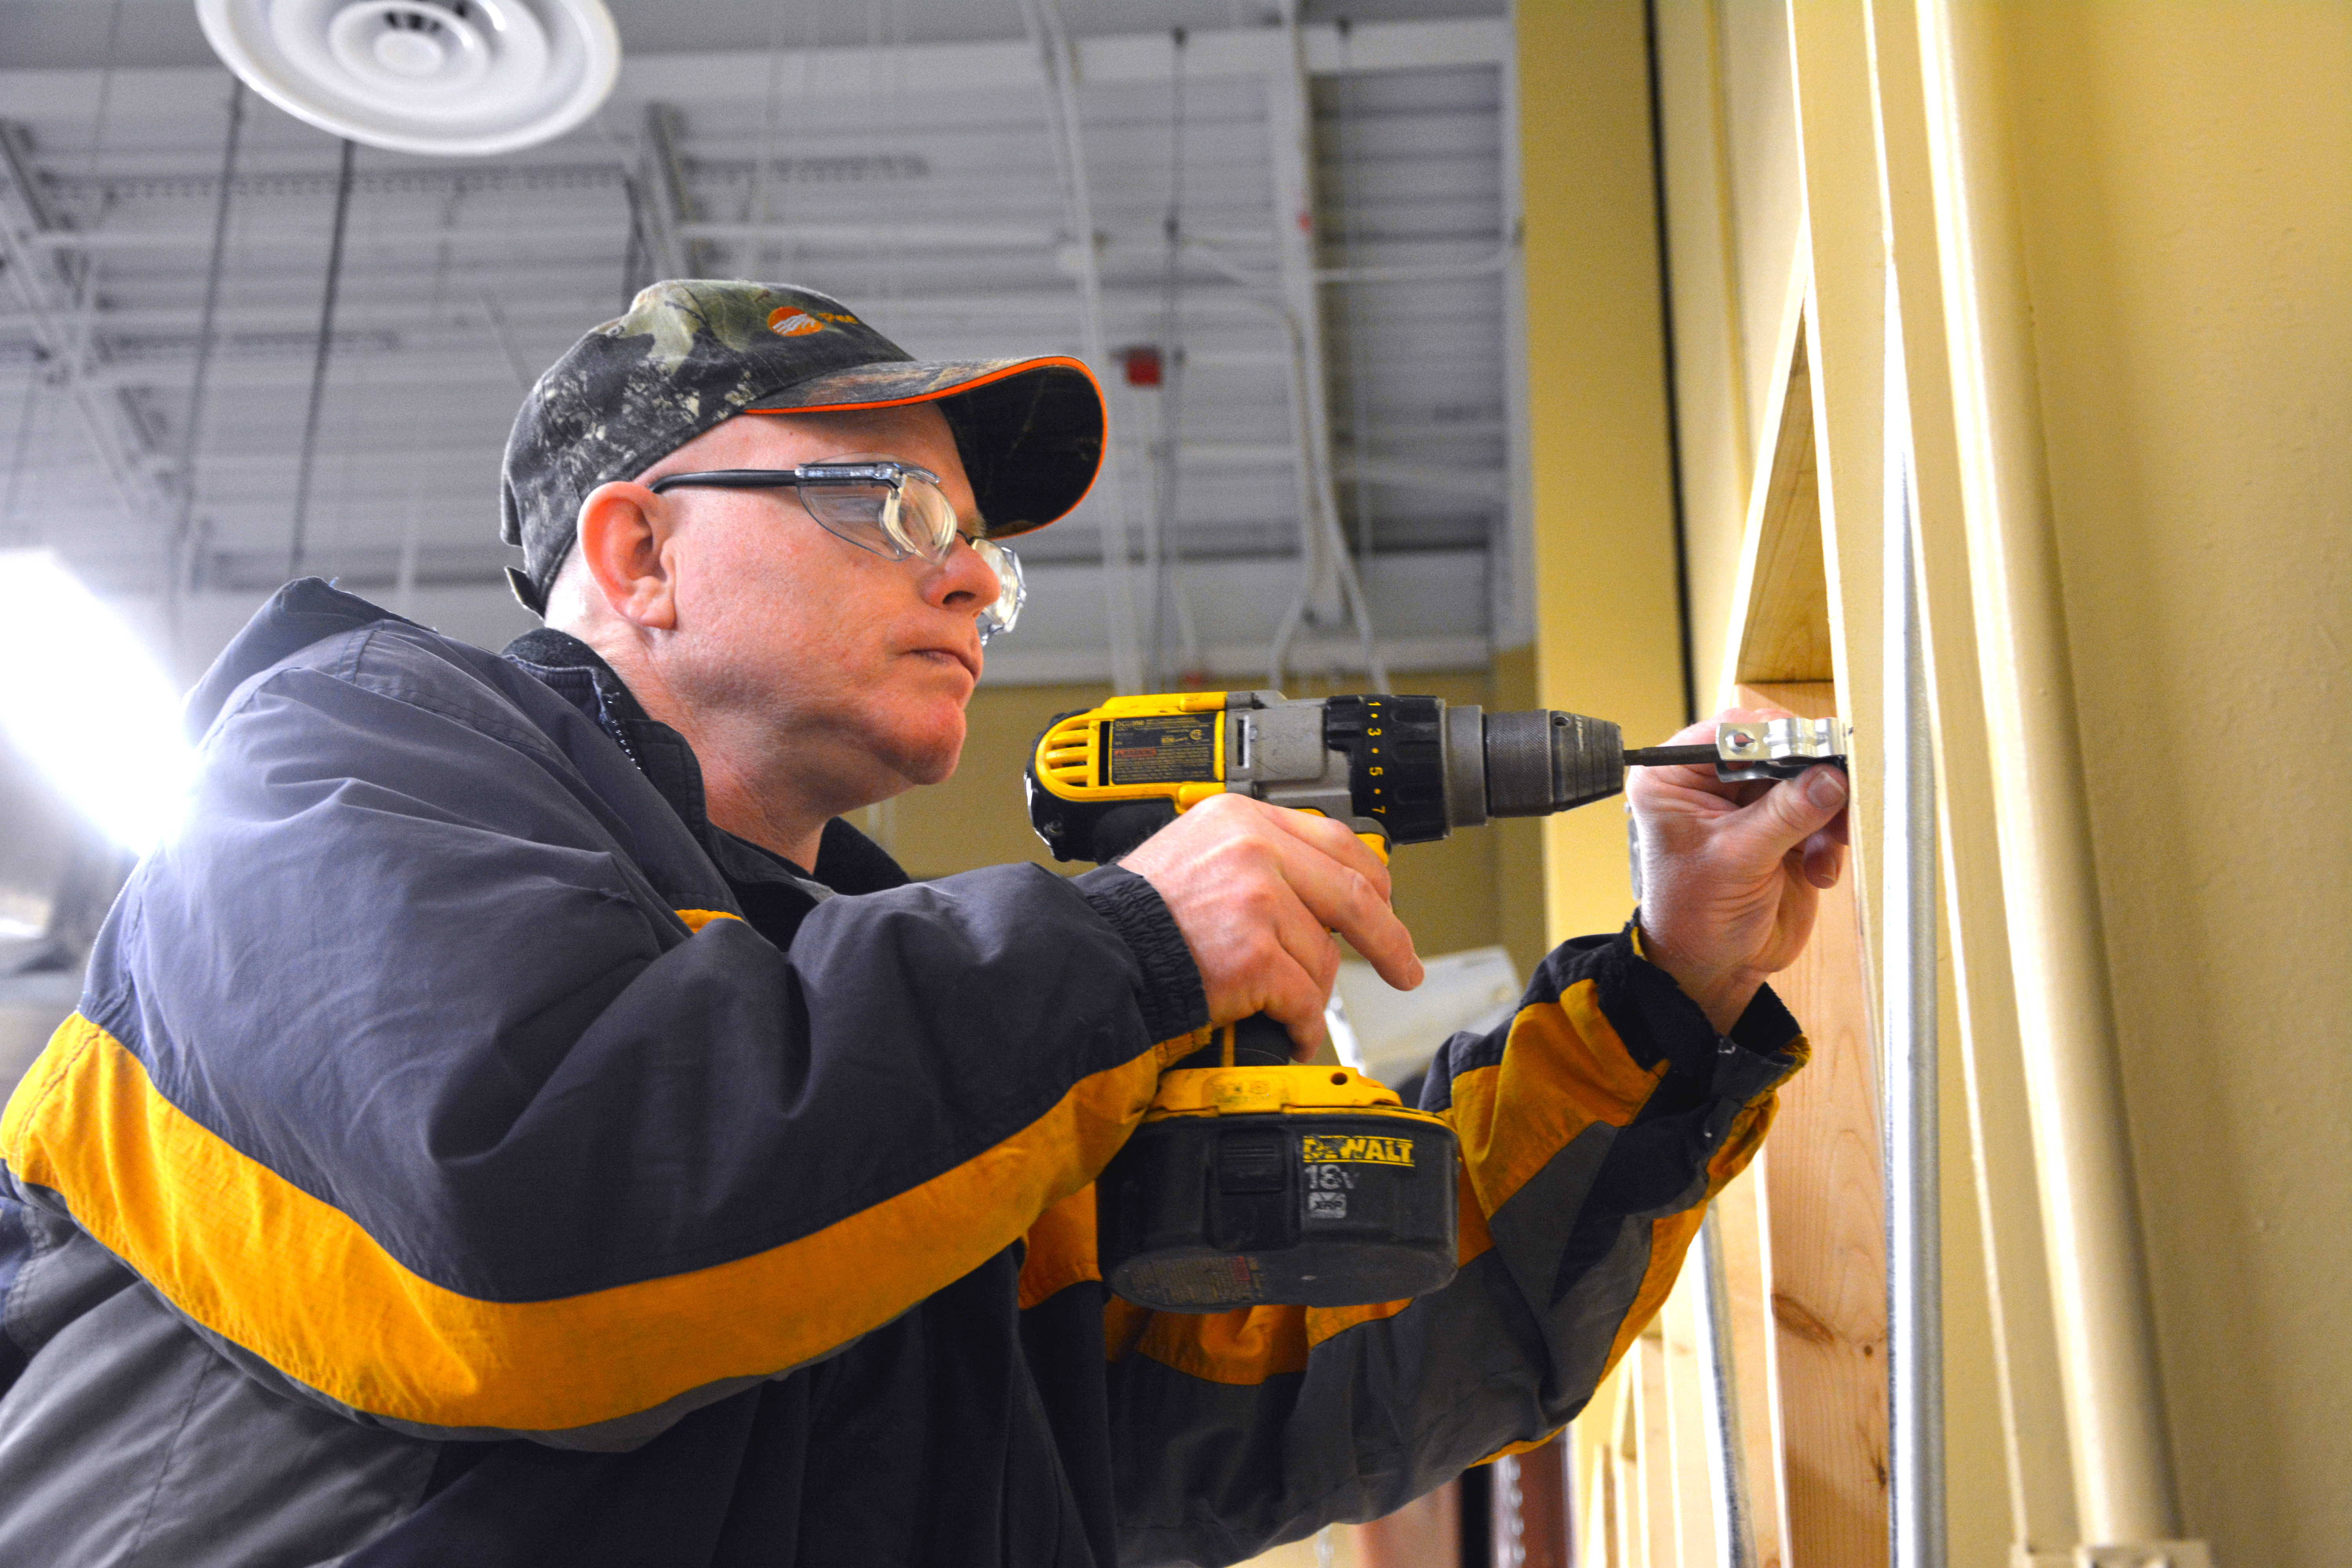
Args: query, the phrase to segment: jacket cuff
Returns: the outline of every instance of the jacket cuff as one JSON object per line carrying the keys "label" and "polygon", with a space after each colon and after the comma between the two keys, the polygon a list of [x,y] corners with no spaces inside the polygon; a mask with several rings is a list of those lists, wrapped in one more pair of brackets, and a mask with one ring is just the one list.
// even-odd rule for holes
{"label": "jacket cuff", "polygon": [[1073,878],[1072,886],[1118,934],[1135,956],[1140,973],[1139,1002],[1150,1039],[1159,1043],[1204,1028],[1209,1020],[1202,982],[1184,938],[1157,890],[1142,877],[1117,866],[1105,866]]}
{"label": "jacket cuff", "polygon": [[1616,968],[1638,1021],[1630,1032],[1620,1026],[1639,1064],[1647,1067],[1664,1057],[1672,1072],[1701,1093],[1745,1102],[1791,1074],[1806,1059],[1801,1027],[1769,985],[1761,986],[1727,1033],[1718,1037],[1701,1008],[1668,973],[1642,956],[1637,924],[1631,922],[1608,942],[1605,966]]}

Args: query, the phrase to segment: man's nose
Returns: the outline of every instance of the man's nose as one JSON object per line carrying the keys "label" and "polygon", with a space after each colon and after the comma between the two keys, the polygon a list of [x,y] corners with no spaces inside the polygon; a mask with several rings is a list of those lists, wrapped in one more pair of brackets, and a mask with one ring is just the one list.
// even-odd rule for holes
{"label": "man's nose", "polygon": [[995,574],[966,538],[959,536],[939,565],[926,577],[925,599],[944,606],[964,601],[983,605],[994,603],[1003,588]]}

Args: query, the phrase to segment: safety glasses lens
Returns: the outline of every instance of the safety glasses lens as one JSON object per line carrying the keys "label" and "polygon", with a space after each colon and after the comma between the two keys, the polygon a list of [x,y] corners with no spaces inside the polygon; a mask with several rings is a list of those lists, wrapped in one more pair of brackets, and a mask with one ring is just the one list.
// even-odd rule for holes
{"label": "safety glasses lens", "polygon": [[898,496],[890,485],[874,482],[803,481],[797,490],[803,506],[819,523],[845,541],[875,552],[900,560],[912,552],[899,537]]}
{"label": "safety glasses lens", "polygon": [[950,502],[937,486],[910,473],[900,482],[894,516],[895,537],[908,552],[935,561],[943,559],[958,534],[958,518]]}
{"label": "safety glasses lens", "polygon": [[980,613],[977,621],[981,641],[985,646],[994,636],[1013,630],[1025,601],[1025,584],[1019,560],[1012,550],[985,538],[973,541],[973,548],[996,576],[1000,590],[997,600]]}
{"label": "safety glasses lens", "polygon": [[[801,467],[797,488],[803,505],[817,521],[849,542],[897,560],[914,554],[933,562],[943,559],[958,533],[955,510],[937,484],[924,472],[887,458],[851,458]],[[882,468],[892,478],[841,471],[856,468]]]}

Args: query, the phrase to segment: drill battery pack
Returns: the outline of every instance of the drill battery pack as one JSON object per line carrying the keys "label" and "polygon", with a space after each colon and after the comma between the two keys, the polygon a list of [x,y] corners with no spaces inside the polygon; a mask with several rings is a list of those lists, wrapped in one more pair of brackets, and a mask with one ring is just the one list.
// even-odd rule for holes
{"label": "drill battery pack", "polygon": [[1341,1067],[1246,1066],[1175,1069],[1165,1076],[1154,1109],[1099,1177],[1098,1251],[1105,1281],[1121,1298],[1156,1310],[1198,1313],[1271,1302],[1327,1306],[1361,1305],[1419,1295],[1446,1284],[1456,1269],[1458,1240],[1455,1132],[1442,1118],[1403,1107],[1386,1087]]}

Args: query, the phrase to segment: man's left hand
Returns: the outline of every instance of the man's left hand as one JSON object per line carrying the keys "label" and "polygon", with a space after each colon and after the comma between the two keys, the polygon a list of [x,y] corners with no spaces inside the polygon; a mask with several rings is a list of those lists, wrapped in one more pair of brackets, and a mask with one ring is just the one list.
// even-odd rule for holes
{"label": "man's left hand", "polygon": [[[1846,854],[1848,784],[1843,769],[1822,764],[1790,781],[1722,783],[1707,766],[1632,769],[1626,791],[1639,826],[1643,899],[1640,919],[1644,953],[1699,1004],[1718,1033],[1728,1031],[1768,976],[1793,963],[1811,933],[1820,890],[1836,885]],[[1713,743],[1717,724],[1791,716],[1779,709],[1732,709],[1672,737],[1671,744]]]}

